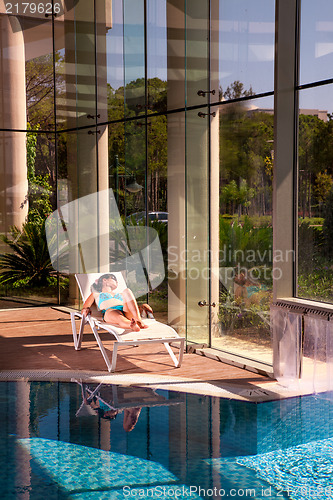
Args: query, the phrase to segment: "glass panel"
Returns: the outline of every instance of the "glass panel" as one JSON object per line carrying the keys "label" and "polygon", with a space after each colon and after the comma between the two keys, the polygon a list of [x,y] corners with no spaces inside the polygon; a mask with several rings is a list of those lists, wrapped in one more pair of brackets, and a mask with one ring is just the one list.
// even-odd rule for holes
{"label": "glass panel", "polygon": [[95,26],[96,56],[96,82],[97,88],[95,88],[97,104],[97,109],[96,118],[98,123],[105,123],[108,119],[108,99],[112,94],[112,89],[107,85],[108,79],[108,64],[110,61],[110,57],[107,52],[108,44],[108,33],[112,31],[112,4],[115,2],[101,2],[95,1],[95,12],[96,22]]}
{"label": "glass panel", "polygon": [[124,91],[125,99],[125,114],[128,118],[145,110],[145,55],[144,0],[123,0],[124,4],[124,73],[125,87]]}
{"label": "glass panel", "polygon": [[158,112],[166,110],[167,106],[167,40],[166,17],[166,0],[153,0],[148,3],[148,10],[147,15],[148,19],[147,28],[147,59],[148,91],[148,108],[153,111]]}
{"label": "glass panel", "polygon": [[109,185],[111,189],[113,189],[114,194],[117,201],[118,209],[123,216],[125,212],[124,207],[124,198],[125,194],[124,177],[119,177],[123,174],[119,170],[120,166],[124,167],[125,161],[125,126],[124,121],[120,123],[113,123],[108,125],[109,137]]}
{"label": "glass panel", "polygon": [[271,91],[274,89],[274,46],[275,24],[275,0],[254,0],[250,2],[246,0],[220,0],[220,39],[219,43],[220,63],[220,100]]}
{"label": "glass panel", "polygon": [[185,35],[185,0],[172,2],[167,0],[167,101],[168,109],[185,108],[185,46],[186,42]]}
{"label": "glass panel", "polygon": [[112,27],[107,31],[106,38],[107,62],[107,66],[108,118],[110,121],[119,119],[124,117],[124,56],[123,23],[123,4],[122,0],[112,1]]}
{"label": "glass panel", "polygon": [[332,283],[333,284],[332,255],[333,242],[332,238],[333,230],[332,212],[333,208],[333,172],[332,167],[333,149],[332,132],[333,122],[332,118],[333,114],[333,85],[327,85],[311,89],[299,91],[299,104],[300,108],[299,127],[298,218],[298,284],[297,293],[299,297],[333,303]]}
{"label": "glass panel", "polygon": [[300,84],[304,84],[316,81],[332,78],[332,73],[331,68],[333,64],[333,3],[329,0],[317,0],[316,4],[309,0],[302,0],[301,5],[301,29],[300,52]]}
{"label": "glass panel", "polygon": [[266,363],[272,363],[272,353],[270,339],[269,312],[272,298],[272,181],[274,152],[273,139],[273,100],[269,98],[251,101],[251,105],[237,103],[220,106],[220,212],[219,217],[220,255],[220,333],[211,341],[215,347]]}
{"label": "glass panel", "polygon": [[209,94],[202,96],[198,96],[198,90],[209,90],[208,59],[209,49],[208,45],[209,37],[208,32],[210,11],[208,1],[197,0],[186,3],[186,59],[185,63],[186,71],[186,101],[188,106],[201,104],[203,108],[186,112],[185,118],[186,190],[186,246],[185,255],[179,256],[185,262],[186,276],[186,315],[187,341],[201,343],[209,343],[209,317],[210,307],[199,307],[198,302],[209,303],[209,264],[208,260],[209,236],[209,173],[208,158],[209,136],[208,132],[209,122],[207,117],[208,109],[205,105]]}
{"label": "glass panel", "polygon": [[[32,128],[44,130],[52,130],[54,127],[54,64],[52,41],[52,24],[51,20],[40,20],[29,17],[21,17],[21,24],[24,35],[24,46],[26,62],[25,67],[27,114],[27,119]],[[57,66],[61,64],[59,54],[55,58]]]}
{"label": "glass panel", "polygon": [[3,237],[0,252],[1,295],[7,296],[7,301],[3,301],[3,307],[15,307],[16,304],[57,303],[57,278],[49,262],[45,233],[45,219],[56,206],[55,139],[52,132],[42,134],[42,130],[52,130],[54,126],[54,95],[53,72],[54,65],[52,39],[52,17],[46,18],[43,5],[38,10],[35,5],[26,4],[22,7],[20,3],[10,8],[21,9],[20,16],[1,16],[2,44],[1,64],[2,72],[0,116],[0,128],[5,129],[28,130],[28,132],[0,132],[1,163],[0,230]]}
{"label": "glass panel", "polygon": [[208,143],[207,118],[203,119],[198,116],[198,110],[187,111],[186,118],[186,219],[187,226],[185,263],[186,267],[187,299],[187,341],[199,343],[209,343],[209,307],[199,307],[198,302],[209,302],[209,280],[208,247],[209,241],[208,180]]}
{"label": "glass panel", "polygon": [[[97,272],[101,261],[103,251],[108,253],[108,237],[100,238],[104,234],[108,234],[109,221],[108,214],[99,213],[97,207],[99,202],[92,199],[87,201],[92,207],[89,214],[89,222],[93,221],[94,227],[88,229],[86,221],[87,216],[83,204],[79,206],[77,200],[81,200],[90,195],[95,196],[98,190],[103,188],[103,179],[108,179],[107,161],[101,161],[101,169],[97,170],[96,140],[98,143],[98,153],[102,158],[104,141],[103,133],[96,133],[99,129],[92,128],[69,133],[63,132],[58,135],[58,142],[57,146],[58,158],[58,212],[62,227],[54,227],[54,232],[58,235],[59,255],[59,262],[55,262],[63,278],[61,285],[61,301],[71,305],[78,305],[79,296],[73,274],[75,272],[89,272],[89,268]],[[91,231],[91,238],[87,237],[87,231]],[[75,210],[75,202],[79,208]]]}
{"label": "glass panel", "polygon": [[5,299],[1,300],[1,308],[14,307],[18,304],[32,305],[38,303],[57,303],[57,280],[56,275],[50,264],[45,235],[45,219],[54,209],[56,204],[55,187],[55,151],[53,134],[22,133],[0,132],[0,145],[2,162],[0,176],[2,185],[0,201],[1,205],[1,232],[3,236],[0,253],[0,293]]}
{"label": "glass panel", "polygon": [[[186,336],[186,317],[185,313],[186,303],[186,216],[185,147],[185,112],[173,113],[167,115],[167,199],[168,221],[168,252],[167,256],[168,270],[168,321],[178,332],[182,336]],[[168,84],[168,97],[171,92]],[[175,82],[171,82],[173,87]],[[171,95],[176,95],[173,91]]]}
{"label": "glass panel", "polygon": [[149,211],[155,214],[154,219],[161,220],[167,220],[166,212],[167,210],[167,139],[167,123],[166,116],[149,117],[148,138],[148,175],[147,184]]}
{"label": "glass panel", "polygon": [[125,122],[125,152],[124,163],[119,169],[119,181],[123,186],[123,205],[120,199],[119,204],[120,213],[125,217],[145,211],[145,186],[146,164],[146,144],[145,119],[139,119],[134,121]]}
{"label": "glass panel", "polygon": [[168,282],[167,278],[168,258],[168,223],[167,200],[167,182],[168,178],[167,153],[167,116],[149,117],[148,138],[148,166],[147,189],[147,196],[149,217],[151,225],[157,233],[162,250],[164,267],[164,278],[161,284],[152,290],[149,296],[149,302],[153,309],[155,317],[163,322],[167,322],[168,318]]}
{"label": "glass panel", "polygon": [[64,17],[55,18],[54,29],[56,56],[56,95],[57,121],[58,127],[63,129],[91,125],[96,116],[96,93],[95,82],[96,78],[95,69],[96,64],[95,41],[94,4],[91,0],[81,0],[77,3],[73,0],[74,6],[66,12]]}
{"label": "glass panel", "polygon": [[209,51],[208,42],[209,38],[208,33],[209,5],[208,0],[195,0],[186,4],[186,17],[185,21],[186,29],[186,59],[185,63],[186,67],[186,100],[187,106],[202,104],[205,105],[206,99],[198,95],[198,90],[210,90],[207,88],[208,82],[208,59]]}
{"label": "glass panel", "polygon": [[126,224],[129,237],[131,240],[131,234],[135,235],[134,240],[130,241],[130,249],[134,257],[140,255],[141,262],[136,267],[134,280],[129,283],[130,275],[130,271],[127,267],[128,275],[128,286],[132,289],[138,285],[143,291],[144,296],[141,297],[136,294],[139,303],[143,302],[147,302],[146,287],[146,277],[149,277],[149,263],[142,256],[148,247],[148,233],[145,228],[146,224],[146,211],[145,188],[146,166],[146,130],[145,119],[125,122],[124,162],[118,166],[117,172],[118,180],[118,206],[119,212]]}

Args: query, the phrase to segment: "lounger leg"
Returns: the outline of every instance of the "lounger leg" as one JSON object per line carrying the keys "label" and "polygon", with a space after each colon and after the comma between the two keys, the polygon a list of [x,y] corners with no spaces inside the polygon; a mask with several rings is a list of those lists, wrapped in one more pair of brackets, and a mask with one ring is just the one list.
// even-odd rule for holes
{"label": "lounger leg", "polygon": [[79,332],[77,339],[77,345],[76,349],[79,350],[81,349],[82,341],[83,337],[84,325],[85,325],[87,321],[85,317],[83,315],[81,321],[80,325]]}
{"label": "lounger leg", "polygon": [[[180,367],[182,362],[184,349],[184,341],[183,339],[180,343],[180,350],[179,355],[177,360],[177,358],[172,350],[172,349],[169,342],[164,343],[165,346],[176,367]],[[176,339],[172,340],[175,341]]]}
{"label": "lounger leg", "polygon": [[71,313],[71,321],[74,344],[75,350],[80,350],[81,348],[84,326],[87,321],[85,317],[81,315],[81,320],[79,329],[79,333],[77,335],[76,329],[75,316],[79,316],[74,313]]}
{"label": "lounger leg", "polygon": [[117,356],[118,347],[118,343],[116,342],[115,341],[114,345],[112,357],[112,361],[111,370],[109,368],[109,371],[114,372],[116,368]]}
{"label": "lounger leg", "polygon": [[91,327],[103,357],[106,364],[109,372],[113,370],[110,369],[112,368],[111,365],[110,361],[103,344],[98,333],[96,328],[93,322],[89,320],[89,316],[88,319],[88,321]]}
{"label": "lounger leg", "polygon": [[72,331],[74,343],[75,350],[77,350],[77,336],[76,329],[75,318],[75,314],[73,313],[70,314],[71,318],[71,321]]}

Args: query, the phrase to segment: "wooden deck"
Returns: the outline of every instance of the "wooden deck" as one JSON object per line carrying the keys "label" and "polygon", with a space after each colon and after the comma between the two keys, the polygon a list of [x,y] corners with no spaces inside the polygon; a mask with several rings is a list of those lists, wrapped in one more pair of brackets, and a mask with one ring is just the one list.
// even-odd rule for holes
{"label": "wooden deck", "polygon": [[[85,371],[108,374],[106,366],[93,336],[86,326],[82,351],[74,351],[69,314],[47,307],[36,307],[32,308],[0,311],[0,371],[25,370],[84,372]],[[123,374],[137,374],[141,381],[143,376],[152,377],[167,377],[173,380],[183,380],[207,382],[220,386],[239,386],[247,388],[269,384],[273,381],[267,377],[202,356],[195,354],[185,354],[182,366],[176,369],[163,345],[148,345],[144,346],[123,348],[119,351],[117,364],[116,375]],[[102,338],[106,349],[112,351],[112,343],[111,336],[107,333],[102,333]]]}

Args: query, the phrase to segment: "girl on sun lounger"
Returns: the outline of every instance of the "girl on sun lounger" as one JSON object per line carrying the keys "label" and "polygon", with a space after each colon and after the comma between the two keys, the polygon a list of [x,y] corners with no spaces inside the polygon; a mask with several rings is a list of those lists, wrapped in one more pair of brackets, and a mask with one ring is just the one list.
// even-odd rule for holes
{"label": "girl on sun lounger", "polygon": [[[141,411],[141,407],[126,408],[122,410],[115,408],[108,404],[99,396],[99,391],[96,395],[94,391],[90,394],[86,388],[86,384],[82,384],[83,397],[83,401],[85,405],[90,407],[93,411],[97,415],[101,418],[107,420],[114,420],[118,414],[124,411],[123,422],[123,427],[126,432],[129,432],[133,430],[138,420]],[[107,388],[109,386],[103,386]]]}
{"label": "girl on sun lounger", "polygon": [[[90,313],[90,309],[95,300],[98,308],[102,311],[104,321],[114,324],[122,328],[134,331],[139,331],[149,327],[143,323],[138,305],[134,296],[131,290],[127,288],[121,292],[117,292],[118,283],[114,274],[103,274],[92,286],[92,292],[85,302],[82,309],[82,314],[86,315]],[[152,309],[147,303],[141,307],[148,313],[152,313]]]}
{"label": "girl on sun lounger", "polygon": [[249,278],[245,272],[241,272],[234,277],[234,292],[235,300],[238,305],[243,305],[247,306],[256,305],[261,305],[262,302],[269,297],[269,293],[266,286],[261,284],[258,280],[254,281]]}

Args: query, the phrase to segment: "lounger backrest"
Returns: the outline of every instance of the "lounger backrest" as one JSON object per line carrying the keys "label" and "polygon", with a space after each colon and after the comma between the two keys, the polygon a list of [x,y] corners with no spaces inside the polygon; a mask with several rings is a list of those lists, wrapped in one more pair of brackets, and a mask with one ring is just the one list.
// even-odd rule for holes
{"label": "lounger backrest", "polygon": [[[88,297],[91,293],[91,287],[94,282],[101,276],[109,273],[92,273],[88,274],[75,274],[75,277],[78,284],[83,301],[84,302]],[[117,279],[118,283],[117,292],[123,291],[126,287],[125,281],[121,272],[113,272]]]}

